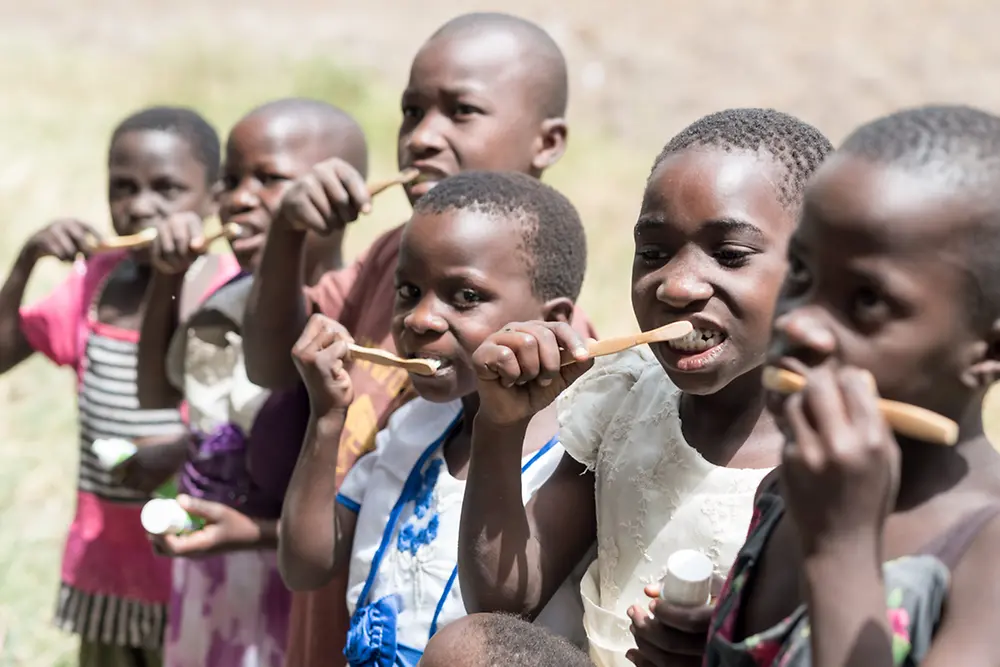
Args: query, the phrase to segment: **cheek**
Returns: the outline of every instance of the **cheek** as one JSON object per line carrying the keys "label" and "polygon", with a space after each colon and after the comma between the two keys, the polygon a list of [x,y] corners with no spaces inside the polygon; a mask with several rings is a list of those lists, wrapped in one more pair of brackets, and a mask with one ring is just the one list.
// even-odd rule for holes
{"label": "cheek", "polygon": [[653,324],[656,318],[656,313],[658,309],[656,292],[660,282],[656,272],[649,272],[637,262],[633,265],[631,296],[633,311],[637,322],[642,330],[653,328]]}
{"label": "cheek", "polygon": [[290,189],[292,182],[285,182],[280,185],[272,186],[265,188],[260,191],[259,196],[262,205],[268,212],[272,212],[276,211],[285,193]]}

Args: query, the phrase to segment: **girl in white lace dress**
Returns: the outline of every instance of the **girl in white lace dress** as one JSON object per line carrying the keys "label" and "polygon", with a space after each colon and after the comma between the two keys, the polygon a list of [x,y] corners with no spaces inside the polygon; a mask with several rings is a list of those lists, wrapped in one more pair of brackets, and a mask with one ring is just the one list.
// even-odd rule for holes
{"label": "girl in white lace dress", "polygon": [[[672,139],[654,163],[634,232],[636,251],[632,272],[632,303],[639,325],[646,331],[680,319],[692,322],[695,331],[681,340],[635,349],[598,361],[559,366],[585,342],[565,327],[540,322],[514,324],[490,338],[476,353],[482,403],[477,422],[462,522],[459,576],[469,611],[505,611],[534,616],[596,540],[597,554],[581,585],[591,657],[601,666],[698,663],[695,656],[679,657],[663,624],[650,619],[645,609],[672,551],[693,547],[712,557],[718,574],[725,575],[746,535],[757,485],[778,459],[782,438],[765,412],[760,376],[775,301],[785,270],[786,247],[796,221],[803,183],[832,148],[824,136],[804,122],[772,110],[734,109],[704,117]],[[528,417],[559,396],[560,439],[568,455],[525,508],[513,501],[508,490],[517,473],[516,454]]]}

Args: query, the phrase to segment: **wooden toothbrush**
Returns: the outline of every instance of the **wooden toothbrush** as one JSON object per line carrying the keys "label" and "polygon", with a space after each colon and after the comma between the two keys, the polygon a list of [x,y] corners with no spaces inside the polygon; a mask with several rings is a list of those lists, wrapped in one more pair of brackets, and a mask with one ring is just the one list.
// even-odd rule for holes
{"label": "wooden toothbrush", "polygon": [[[878,402],[880,410],[893,430],[905,436],[940,445],[951,446],[957,442],[959,430],[957,423],[932,411],[905,403],[880,398]],[[785,394],[791,394],[802,390],[806,385],[806,378],[789,370],[773,367],[764,368],[763,384],[767,389]]]}
{"label": "wooden toothbrush", "polygon": [[[99,242],[94,239],[93,248],[94,252],[103,252],[126,249],[132,250],[147,247],[155,241],[157,231],[151,227],[140,232],[130,235],[106,238]],[[412,167],[401,172],[392,178],[373,182],[368,185],[369,193],[373,197],[396,185],[402,185],[410,182],[419,176],[419,170]],[[229,223],[224,226],[222,231],[205,239],[201,245],[202,251],[206,250],[212,243],[222,238],[236,238],[240,233],[240,226],[233,223]]]}
{"label": "wooden toothbrush", "polygon": [[[666,341],[684,336],[693,331],[693,327],[689,321],[678,321],[653,330],[634,335],[612,338],[600,341],[592,341],[588,343],[588,358],[610,355],[639,345]],[[380,349],[362,347],[351,343],[349,349],[351,357],[368,361],[374,364],[401,368],[419,375],[430,376],[434,375],[440,367],[440,361],[428,359],[405,359]],[[576,363],[576,360],[570,360],[563,363],[565,365]]]}
{"label": "wooden toothbrush", "polygon": [[[693,326],[689,321],[681,320],[651,330],[633,335],[629,335],[587,342],[588,359],[614,354],[640,345],[663,342],[683,337],[694,330]],[[571,358],[562,363],[563,366],[578,362]]]}

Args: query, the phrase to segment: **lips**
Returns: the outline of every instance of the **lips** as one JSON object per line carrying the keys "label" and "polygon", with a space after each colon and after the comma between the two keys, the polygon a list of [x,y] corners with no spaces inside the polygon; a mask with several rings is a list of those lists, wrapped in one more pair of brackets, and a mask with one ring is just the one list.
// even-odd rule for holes
{"label": "lips", "polygon": [[418,162],[408,166],[418,170],[419,174],[415,179],[406,185],[406,189],[413,195],[421,196],[425,194],[435,187],[440,181],[448,177],[448,173],[438,167]]}

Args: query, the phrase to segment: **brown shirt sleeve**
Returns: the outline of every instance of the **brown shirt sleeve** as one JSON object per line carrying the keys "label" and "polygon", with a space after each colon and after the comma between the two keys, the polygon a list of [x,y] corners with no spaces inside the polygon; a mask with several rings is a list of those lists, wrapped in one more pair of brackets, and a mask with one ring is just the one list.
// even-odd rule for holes
{"label": "brown shirt sleeve", "polygon": [[337,320],[351,332],[356,328],[360,308],[369,301],[370,293],[383,282],[385,273],[394,271],[402,230],[401,226],[385,233],[374,241],[355,261],[351,266],[324,274],[315,286],[305,288],[304,292],[311,312],[318,312]]}

